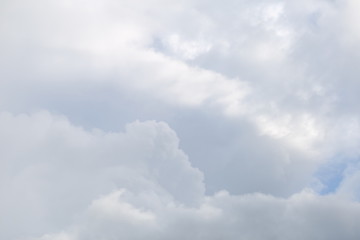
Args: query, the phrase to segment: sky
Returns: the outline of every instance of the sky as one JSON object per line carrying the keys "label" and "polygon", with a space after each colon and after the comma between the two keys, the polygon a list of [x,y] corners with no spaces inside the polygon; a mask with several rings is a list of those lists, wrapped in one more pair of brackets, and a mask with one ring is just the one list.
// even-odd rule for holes
{"label": "sky", "polygon": [[167,239],[216,240],[303,240],[354,240],[360,239],[360,110],[359,106],[360,77],[360,2],[356,0],[311,0],[295,1],[265,0],[101,0],[1,0],[0,8],[0,239],[13,240],[103,240],[136,239],[163,240]]}

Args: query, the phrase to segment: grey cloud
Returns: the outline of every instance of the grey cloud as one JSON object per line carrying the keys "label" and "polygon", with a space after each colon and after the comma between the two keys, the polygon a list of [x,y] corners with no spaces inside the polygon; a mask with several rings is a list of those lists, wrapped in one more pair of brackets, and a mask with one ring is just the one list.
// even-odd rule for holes
{"label": "grey cloud", "polygon": [[[355,239],[359,235],[351,222],[357,222],[358,204],[345,199],[358,199],[359,113],[357,106],[359,85],[357,80],[358,46],[359,33],[357,12],[359,5],[355,0],[339,1],[222,1],[102,1],[16,1],[1,2],[0,110],[16,114],[1,113],[1,173],[2,209],[8,218],[3,224],[3,237],[7,239],[18,234],[19,238],[50,233],[42,239],[89,239],[103,236],[106,240],[121,235],[135,239],[144,237],[144,232],[155,238],[250,238],[299,239],[301,234],[308,239]],[[345,171],[338,173],[343,178],[333,196],[320,197],[315,194],[295,193],[308,186],[317,189],[317,168],[325,166],[341,155]],[[167,124],[149,121],[124,125],[135,120],[162,119],[177,131],[181,142]],[[75,127],[66,119],[46,113],[25,115],[41,109],[64,116],[73,123],[84,128]],[[233,195],[219,197],[212,194],[225,188]],[[234,195],[257,192],[270,195]],[[179,146],[189,154],[191,163]],[[89,227],[95,231],[84,234]],[[208,200],[203,199],[207,189]],[[263,227],[264,233],[255,230]],[[325,225],[333,226],[325,231]]]}
{"label": "grey cloud", "polygon": [[[228,1],[219,7],[215,2],[208,4],[200,1],[166,5],[168,11],[149,10],[150,3],[139,5],[128,2],[121,4],[106,2],[99,4],[92,2],[82,9],[80,2],[68,3],[47,2],[41,5],[34,5],[34,11],[28,11],[6,1],[4,18],[10,27],[4,27],[3,47],[6,53],[2,60],[5,64],[2,86],[2,109],[18,112],[30,112],[45,108],[65,114],[87,127],[99,124],[93,119],[91,124],[86,116],[94,118],[95,114],[87,115],[86,111],[99,111],[106,115],[103,119],[112,118],[112,113],[123,122],[130,121],[138,115],[156,119],[155,114],[144,114],[143,102],[159,105],[156,109],[165,108],[159,117],[176,123],[176,115],[189,114],[193,108],[212,112],[213,116],[222,115],[215,119],[226,123],[225,119],[234,117],[254,125],[257,130],[250,130],[252,138],[267,142],[268,135],[275,143],[270,148],[266,142],[259,152],[266,152],[279,142],[283,158],[274,153],[271,159],[278,158],[283,160],[266,160],[253,154],[248,155],[267,163],[295,162],[299,159],[304,158],[304,166],[312,159],[315,166],[326,159],[331,152],[348,151],[348,145],[339,147],[336,141],[343,131],[353,131],[343,126],[332,128],[340,122],[348,122],[347,118],[338,117],[339,108],[348,96],[341,93],[342,89],[333,82],[318,76],[316,69],[321,73],[322,68],[316,68],[317,63],[328,61],[300,53],[313,53],[318,43],[327,40],[336,33],[337,28],[330,27],[344,7],[328,1],[299,3],[269,2],[258,1],[253,3]],[[165,44],[173,36],[177,37],[178,49],[167,57],[168,52],[154,51],[151,47],[154,38]],[[202,51],[189,62],[176,56],[190,47],[209,43],[210,49]],[[114,113],[112,108],[107,112],[101,109],[118,101],[123,103],[132,97],[121,98],[115,96],[125,93],[140,99]],[[238,159],[248,159],[241,156],[237,146],[241,140],[234,140],[230,145],[235,146],[228,150],[235,155],[229,166],[243,165]],[[96,90],[102,86],[118,90],[112,97],[105,99],[105,93]],[[100,107],[90,105],[92,97],[96,99],[104,99]],[[84,99],[85,104],[79,104],[79,109],[74,109],[76,99]],[[333,49],[334,53],[342,54],[347,47]],[[233,126],[247,132],[248,124]],[[353,81],[346,81],[350,89],[357,89]],[[314,35],[314,20],[320,33],[318,37]],[[18,18],[11,15],[11,11],[18,11],[22,17]],[[351,115],[357,121],[357,113],[352,111],[345,113]],[[347,138],[347,142],[358,141],[355,136]],[[220,13],[230,9],[232,13],[228,16]],[[311,175],[312,167],[305,166],[309,169],[305,175]],[[194,151],[194,155],[203,156],[207,154]],[[249,168],[258,170],[258,163]],[[202,59],[208,61],[210,65],[203,64]],[[294,189],[306,184],[305,180]],[[324,56],[320,47],[319,57]],[[220,160],[211,157],[211,162]],[[74,88],[79,95],[72,93]],[[140,109],[133,112],[128,109]],[[234,139],[243,137],[239,134]]]}
{"label": "grey cloud", "polygon": [[44,231],[51,231],[65,225],[95,198],[117,188],[129,188],[136,192],[148,191],[160,196],[164,199],[172,199],[186,205],[196,205],[201,199],[204,192],[203,177],[202,173],[191,166],[186,156],[178,147],[178,140],[176,135],[165,123],[149,122],[135,122],[127,126],[125,133],[105,133],[99,130],[87,132],[80,128],[72,126],[65,118],[54,117],[48,113],[44,112],[29,116],[25,115],[14,116],[3,112],[0,117],[2,151],[1,152],[1,172],[2,184],[0,189],[2,197],[0,206],[4,215],[9,217],[2,220],[1,238],[13,239],[28,234],[39,234]]}
{"label": "grey cloud", "polygon": [[135,198],[130,192],[118,191],[96,200],[90,205],[85,221],[73,226],[72,230],[58,234],[48,234],[39,239],[46,240],[65,239],[79,240],[86,239],[114,239],[118,238],[139,239],[146,237],[150,239],[182,239],[186,238],[197,239],[265,239],[333,239],[343,238],[350,239],[356,239],[359,233],[356,223],[359,219],[360,204],[341,200],[331,196],[325,197],[320,197],[308,191],[304,191],[286,199],[281,199],[261,194],[255,194],[239,196],[232,196],[222,191],[211,197],[207,197],[203,204],[197,208],[186,208],[179,206],[164,206],[159,209],[152,209],[136,208],[131,202]]}
{"label": "grey cloud", "polygon": [[125,133],[106,133],[100,130],[86,131],[69,123],[66,118],[52,115],[46,112],[30,115],[15,116],[9,113],[1,113],[2,165],[1,208],[4,215],[10,217],[2,222],[1,237],[9,239],[73,240],[92,239],[115,239],[121,237],[131,239],[141,239],[145,237],[152,239],[182,239],[186,238],[199,239],[236,239],[241,238],[262,239],[266,237],[272,239],[303,239],[304,236],[310,239],[335,239],[342,237],[355,240],[359,233],[355,225],[358,220],[359,203],[344,199],[342,194],[325,196],[320,196],[309,190],[304,190],[285,199],[263,194],[231,195],[225,191],[219,192],[214,195],[204,196],[203,174],[191,166],[186,156],[178,147],[179,141],[175,133],[164,123],[151,121],[131,123],[125,127]]}

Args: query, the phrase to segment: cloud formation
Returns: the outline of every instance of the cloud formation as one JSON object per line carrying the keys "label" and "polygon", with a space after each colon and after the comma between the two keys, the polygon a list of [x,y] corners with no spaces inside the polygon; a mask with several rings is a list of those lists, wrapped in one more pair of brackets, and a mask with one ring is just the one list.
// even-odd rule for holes
{"label": "cloud formation", "polygon": [[[200,171],[192,167],[187,157],[178,147],[178,139],[175,133],[164,123],[151,121],[142,123],[137,122],[127,125],[125,133],[105,133],[100,130],[95,130],[88,132],[73,126],[65,119],[43,112],[31,116],[25,115],[14,116],[5,112],[0,116],[1,136],[3,149],[1,155],[3,185],[1,189],[2,200],[1,209],[8,216],[12,216],[12,219],[2,219],[2,238],[13,238],[5,234],[25,234],[55,227],[65,224],[70,220],[73,213],[79,212],[99,196],[120,188],[131,189],[132,193],[153,195],[164,200],[168,200],[190,206],[197,205],[203,197],[204,191],[203,176]],[[13,226],[21,226],[25,233],[16,228],[12,229]]]}
{"label": "cloud formation", "polygon": [[1,2],[0,13],[0,148],[0,211],[5,217],[0,220],[0,239],[20,240],[142,239],[146,237],[153,239],[248,239],[358,239],[359,233],[354,225],[359,219],[359,151],[360,147],[358,97],[359,30],[357,13],[360,7],[356,0],[255,1],[227,0],[222,2],[197,0],[166,1],[160,0],[138,1],[43,1],[6,0]]}
{"label": "cloud formation", "polygon": [[[223,191],[211,196],[204,195],[203,173],[192,167],[187,157],[178,147],[179,142],[175,133],[164,123],[151,121],[130,123],[122,133],[108,133],[95,129],[90,132],[69,123],[67,119],[43,112],[32,115],[22,115],[16,116],[3,112],[0,117],[1,139],[7,139],[2,145],[2,178],[3,185],[1,189],[1,211],[12,218],[2,220],[1,237],[11,239],[71,240],[94,239],[114,239],[118,238],[139,239],[146,237],[152,239],[182,239],[187,238],[198,239],[243,238],[262,239],[266,237],[273,239],[301,239],[305,236],[311,239],[336,239],[340,237],[351,239],[359,234],[355,224],[359,219],[360,204],[344,199],[340,195],[320,196],[308,189],[287,198],[279,198],[259,193],[236,196]],[[32,235],[39,235],[39,237],[27,238]]]}
{"label": "cloud formation", "polygon": [[237,239],[241,238],[262,239],[301,239],[305,237],[311,239],[337,239],[341,237],[348,239],[354,239],[360,234],[355,224],[359,217],[359,204],[336,200],[331,197],[319,197],[310,192],[303,192],[286,199],[280,199],[261,194],[238,196],[230,196],[225,192],[221,192],[212,197],[208,197],[198,209],[175,206],[164,206],[160,209],[144,210],[138,209],[126,202],[132,195],[122,191],[117,191],[94,201],[87,211],[86,222],[82,222],[74,227],[68,232],[43,236],[40,240],[47,240],[62,239],[67,240],[74,239],[114,239],[118,238],[141,239],[145,237],[151,239],[182,239],[186,238],[197,239]]}

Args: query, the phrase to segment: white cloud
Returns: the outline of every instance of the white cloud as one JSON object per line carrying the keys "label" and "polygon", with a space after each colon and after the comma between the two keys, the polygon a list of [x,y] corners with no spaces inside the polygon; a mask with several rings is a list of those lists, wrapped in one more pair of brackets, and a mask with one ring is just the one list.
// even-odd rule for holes
{"label": "white cloud", "polygon": [[[266,237],[277,239],[301,239],[305,236],[311,240],[321,235],[325,239],[336,239],[341,236],[350,239],[359,234],[353,223],[358,221],[359,204],[336,196],[319,196],[309,190],[305,190],[288,198],[278,198],[265,194],[231,195],[224,191],[211,196],[205,196],[202,173],[191,166],[186,156],[178,147],[179,141],[173,131],[164,123],[151,121],[145,122],[135,122],[128,125],[123,133],[106,133],[99,130],[86,131],[69,123],[67,119],[44,112],[36,114],[15,116],[9,113],[2,113],[0,119],[2,146],[2,184],[0,189],[2,197],[0,206],[3,214],[12,218],[4,218],[1,225],[1,238],[20,239],[63,240],[102,239],[106,240],[121,237],[129,239],[141,239],[145,237],[152,239],[201,239],[205,238],[216,239],[222,238],[235,239],[243,237],[254,239],[262,239]],[[329,223],[333,228],[328,229]]]}
{"label": "white cloud", "polygon": [[210,44],[205,42],[206,41],[185,41],[181,39],[178,35],[174,34],[165,39],[165,43],[171,51],[172,52],[177,56],[186,60],[190,60],[194,59],[199,56],[199,55],[207,52],[211,49],[211,45]]}
{"label": "white cloud", "polygon": [[[16,0],[1,2],[0,27],[0,113],[0,192],[2,196],[0,209],[7,218],[0,221],[0,236],[5,239],[34,237],[43,235],[42,239],[111,239],[119,235],[133,239],[143,239],[146,234],[153,238],[229,239],[250,238],[299,239],[298,228],[305,239],[357,239],[358,233],[351,222],[356,222],[358,191],[359,126],[358,91],[359,33],[356,1],[262,1],[165,1],[161,0],[139,1],[28,1]],[[337,172],[339,185],[333,186],[334,196],[321,197],[301,190],[310,186],[321,192],[317,187],[326,184],[316,172],[330,164],[337,158],[342,158],[344,169]],[[231,194],[212,195],[224,188]],[[321,223],[337,226],[327,231]],[[182,140],[168,127],[167,123],[174,127]],[[191,162],[179,146],[191,156]],[[125,122],[133,122],[121,130]],[[256,192],[263,194],[236,195]],[[162,121],[132,121],[155,119]],[[342,216],[338,221],[334,214]]]}
{"label": "white cloud", "polygon": [[[176,134],[164,123],[151,121],[142,123],[137,122],[127,125],[125,133],[105,133],[99,130],[88,132],[80,128],[72,126],[66,119],[53,116],[46,112],[29,115],[14,116],[8,113],[2,113],[0,117],[1,135],[1,174],[2,182],[0,190],[2,197],[0,206],[3,214],[11,218],[2,220],[1,229],[2,238],[12,238],[18,236],[56,229],[60,226],[64,226],[95,198],[114,189],[123,188],[128,188],[137,193],[146,192],[152,193],[166,201],[167,199],[187,205],[196,205],[201,199],[204,193],[203,176],[201,172],[191,166],[186,156],[178,147],[178,140]],[[118,211],[123,211],[130,216],[148,219],[149,215],[132,209],[130,205],[117,205]],[[106,204],[101,201],[93,204],[95,209]]]}
{"label": "white cloud", "polygon": [[[321,197],[309,191],[304,191],[287,199],[282,199],[260,194],[255,194],[240,196],[232,196],[225,192],[221,192],[211,197],[207,197],[201,206],[197,208],[189,208],[173,205],[165,205],[158,209],[152,209],[152,214],[148,216],[144,210],[133,210],[137,213],[141,211],[148,218],[133,222],[130,216],[124,224],[123,220],[127,215],[116,211],[117,207],[124,204],[125,199],[111,198],[116,192],[97,200],[93,203],[106,201],[111,199],[112,203],[107,203],[94,214],[92,205],[88,210],[87,218],[73,227],[65,236],[75,240],[92,239],[112,239],[116,238],[139,239],[146,237],[150,239],[182,239],[186,238],[197,239],[237,239],[241,238],[258,239],[301,239],[305,237],[309,239],[337,239],[341,237],[348,239],[356,239],[359,233],[356,223],[359,219],[360,204],[341,200],[331,196]],[[64,232],[39,239],[54,240],[59,236],[64,236]],[[107,211],[110,206],[114,206],[113,212]]]}

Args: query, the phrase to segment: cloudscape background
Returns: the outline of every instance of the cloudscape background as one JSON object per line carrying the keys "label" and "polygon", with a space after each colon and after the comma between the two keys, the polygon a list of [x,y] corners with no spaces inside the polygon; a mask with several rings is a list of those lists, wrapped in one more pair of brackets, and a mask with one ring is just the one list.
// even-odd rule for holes
{"label": "cloudscape background", "polygon": [[200,239],[251,239],[298,240],[302,239],[351,240],[360,238],[360,110],[358,106],[360,87],[360,2],[356,0],[314,0],[292,1],[270,0],[226,0],[222,1],[188,0],[86,0],[1,0],[0,8],[0,240],[37,240]]}

